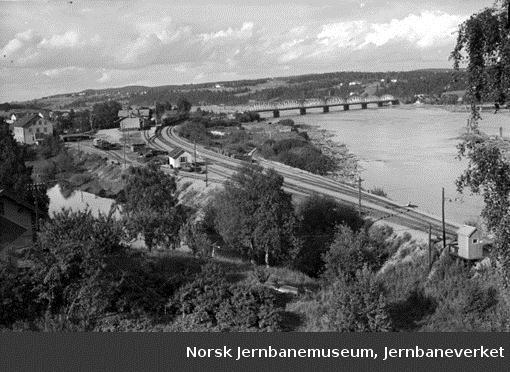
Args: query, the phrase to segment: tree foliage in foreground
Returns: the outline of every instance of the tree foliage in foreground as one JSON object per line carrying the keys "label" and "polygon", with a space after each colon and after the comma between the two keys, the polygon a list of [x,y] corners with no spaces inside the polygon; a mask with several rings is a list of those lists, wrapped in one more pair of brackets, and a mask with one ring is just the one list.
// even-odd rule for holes
{"label": "tree foliage in foreground", "polygon": [[364,223],[364,219],[360,218],[358,212],[353,208],[339,203],[330,197],[318,195],[312,195],[306,199],[298,208],[298,226],[297,233],[300,238],[302,243],[296,255],[294,266],[301,271],[313,277],[317,277],[322,273],[324,266],[323,256],[329,248],[334,239],[337,226],[342,225],[348,226],[354,231],[358,231]]}
{"label": "tree foliage in foreground", "polygon": [[141,233],[149,250],[156,246],[175,246],[179,240],[179,230],[186,220],[187,216],[187,210],[183,205],[179,204],[176,183],[173,177],[165,174],[154,166],[148,167],[130,167],[124,177],[125,185],[124,192],[126,200],[122,207],[122,211],[126,228],[131,238],[135,238]]}
{"label": "tree foliage in foreground", "polygon": [[471,105],[471,117],[468,124],[469,132],[459,145],[459,155],[468,159],[468,167],[458,181],[459,190],[470,188],[473,192],[482,194],[485,204],[482,214],[490,230],[495,233],[496,258],[506,270],[507,274],[506,282],[510,283],[510,165],[500,141],[491,139],[483,134],[479,127],[480,114],[477,106],[482,102],[491,101],[501,104],[508,100],[510,91],[510,0],[496,1],[495,6],[486,9],[472,16],[460,26],[456,46],[451,56],[457,69],[465,65],[467,70],[468,85],[467,96]]}
{"label": "tree foliage in foreground", "polygon": [[273,170],[265,171],[259,166],[250,165],[242,168],[227,182],[224,189],[217,196],[214,202],[215,209],[215,227],[225,242],[231,249],[239,251],[242,255],[256,262],[274,265],[289,262],[292,250],[296,245],[294,235],[295,219],[291,196],[282,189],[283,183],[283,177],[279,175]]}
{"label": "tree foliage in foreground", "polygon": [[391,330],[391,322],[387,310],[387,305],[381,284],[377,280],[375,274],[365,267],[356,272],[354,278],[350,279],[338,277],[332,285],[330,289],[332,293],[325,318],[325,328],[330,331],[349,332],[383,332]]}
{"label": "tree foliage in foreground", "polygon": [[26,151],[22,146],[18,145],[10,132],[7,124],[0,121],[0,188],[5,188],[20,194],[21,195],[26,195],[28,190],[24,187],[31,183],[31,169],[25,165]]}
{"label": "tree foliage in foreground", "polygon": [[93,217],[89,212],[75,212],[63,211],[42,227],[37,244],[29,252],[27,257],[29,265],[25,267],[3,266],[0,272],[0,290],[3,302],[0,312],[0,322],[5,326],[11,326],[16,322],[26,322],[26,327],[38,330],[64,330],[79,331],[96,330],[101,320],[108,316],[121,314],[150,319],[162,316],[167,301],[179,284],[180,278],[165,277],[160,270],[141,255],[132,251],[122,243],[124,236],[122,225],[110,216]]}
{"label": "tree foliage in foreground", "polygon": [[274,331],[279,330],[280,315],[275,296],[269,289],[262,287],[248,287],[241,285],[228,283],[225,278],[225,274],[216,264],[206,264],[193,281],[182,287],[168,304],[171,311],[176,313],[180,316],[172,327],[176,330],[191,331]]}
{"label": "tree foliage in foreground", "polygon": [[39,209],[43,210],[47,210],[49,203],[45,188],[40,187],[36,189],[30,188],[32,181],[31,177],[32,171],[31,167],[26,166],[25,162],[29,160],[28,157],[27,148],[17,143],[10,132],[7,124],[0,118],[0,189],[6,189],[12,192],[21,199],[27,201],[32,205],[34,202],[34,196],[37,200]]}

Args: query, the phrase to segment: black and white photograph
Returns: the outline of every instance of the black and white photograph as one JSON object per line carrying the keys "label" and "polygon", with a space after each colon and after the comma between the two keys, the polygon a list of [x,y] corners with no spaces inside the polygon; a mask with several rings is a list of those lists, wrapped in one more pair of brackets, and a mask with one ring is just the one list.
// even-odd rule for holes
{"label": "black and white photograph", "polygon": [[[112,1],[65,0],[59,1],[0,1],[0,333],[121,332],[362,332],[505,332],[510,330],[510,0],[290,0],[122,0]],[[240,357],[293,356],[269,343],[268,349],[251,349]],[[347,357],[384,359],[363,349],[348,349]],[[417,357],[420,344],[385,357]],[[319,358],[337,357],[334,350],[322,350]],[[444,358],[441,349],[430,349],[431,358]],[[187,356],[203,357],[190,343]]]}

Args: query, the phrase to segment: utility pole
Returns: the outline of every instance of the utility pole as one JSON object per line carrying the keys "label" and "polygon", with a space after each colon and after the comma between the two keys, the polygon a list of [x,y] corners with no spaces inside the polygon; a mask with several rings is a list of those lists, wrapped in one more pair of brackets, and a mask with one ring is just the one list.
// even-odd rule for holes
{"label": "utility pole", "polygon": [[208,164],[206,159],[205,170],[205,178],[206,188],[208,185]]}
{"label": "utility pole", "polygon": [[196,167],[196,140],[194,140],[194,164]]}
{"label": "utility pole", "polygon": [[446,249],[446,238],[445,219],[445,190],[443,186],[442,191],[442,226],[443,244],[443,249]]}
{"label": "utility pole", "polygon": [[[32,238],[33,242],[35,243],[37,239],[38,224],[39,220],[38,201],[38,196],[37,191],[38,184],[34,182],[34,183],[28,185],[27,187],[32,193],[34,206],[35,218],[33,225]],[[38,175],[36,175],[36,180],[38,179]]]}
{"label": "utility pole", "polygon": [[432,234],[432,226],[433,225],[429,224],[429,228],[428,245],[428,260],[429,272],[431,271],[432,265],[432,244],[431,240]]}
{"label": "utility pole", "polygon": [[359,216],[361,219],[362,215],[362,199],[361,184],[362,180],[361,177],[358,177],[358,195],[359,203],[358,208]]}
{"label": "utility pole", "polygon": [[124,141],[123,152],[124,164],[124,168],[126,168],[126,137],[124,133],[123,135]]}

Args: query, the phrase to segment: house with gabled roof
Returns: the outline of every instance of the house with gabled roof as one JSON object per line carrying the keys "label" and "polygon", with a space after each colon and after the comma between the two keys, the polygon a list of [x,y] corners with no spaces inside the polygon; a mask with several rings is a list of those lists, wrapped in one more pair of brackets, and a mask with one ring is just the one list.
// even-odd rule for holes
{"label": "house with gabled roof", "polygon": [[35,144],[46,136],[50,136],[53,135],[53,124],[41,114],[30,113],[14,121],[13,128],[13,134],[16,141],[25,144]]}
{"label": "house with gabled roof", "polygon": [[184,150],[184,149],[178,147],[169,152],[169,163],[172,168],[181,168],[182,165],[187,164],[192,162],[192,155]]}
{"label": "house with gabled roof", "polygon": [[454,250],[450,249],[450,252],[459,257],[469,260],[478,260],[483,258],[487,253],[485,250],[491,245],[492,241],[489,239],[484,237],[483,233],[476,227],[467,225],[464,225],[457,230],[457,243],[454,247]]}

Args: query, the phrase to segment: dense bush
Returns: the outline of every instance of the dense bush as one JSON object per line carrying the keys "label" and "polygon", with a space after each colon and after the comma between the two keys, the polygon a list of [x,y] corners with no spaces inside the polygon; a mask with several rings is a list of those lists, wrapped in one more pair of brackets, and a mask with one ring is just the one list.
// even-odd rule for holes
{"label": "dense bush", "polygon": [[237,113],[235,116],[236,120],[237,120],[242,123],[246,122],[250,122],[257,121],[257,122],[261,120],[260,115],[259,113],[247,111],[248,112],[241,113]]}
{"label": "dense bush", "polygon": [[324,284],[321,290],[306,301],[302,301],[297,308],[306,316],[306,324],[303,330],[310,331],[363,332],[381,332],[393,330],[389,314],[387,310],[387,305],[383,287],[374,274],[368,268],[364,267],[356,272],[352,278],[348,278],[340,276],[330,282]]}
{"label": "dense bush", "polygon": [[342,226],[338,229],[335,239],[330,248],[326,253],[323,258],[325,262],[325,268],[324,277],[328,280],[333,280],[338,277],[354,278],[356,272],[366,266],[373,271],[378,271],[386,261],[390,257],[396,252],[401,243],[398,239],[389,239],[393,233],[390,228],[373,227],[370,229],[363,229],[357,232],[346,226]]}
{"label": "dense bush", "polygon": [[215,264],[206,264],[192,282],[181,288],[168,304],[169,309],[181,317],[176,322],[185,322],[188,331],[192,330],[225,331],[276,331],[279,327],[279,312],[277,308],[274,295],[267,288],[255,288],[229,284],[225,279],[225,273]]}
{"label": "dense bush", "polygon": [[187,122],[179,127],[178,130],[179,135],[191,141],[195,141],[202,144],[206,145],[210,144],[211,140],[209,137],[208,132],[206,128],[202,123],[194,122]]}
{"label": "dense bush", "polygon": [[324,154],[302,136],[301,137],[284,139],[276,141],[274,140],[267,140],[258,148],[263,157],[281,162],[290,166],[302,169],[314,173],[324,175],[337,169],[337,165],[334,159]]}
{"label": "dense bush", "polygon": [[42,313],[44,309],[42,305],[38,300],[38,294],[33,289],[37,283],[31,270],[21,268],[17,268],[13,266],[0,263],[0,325],[8,327],[18,320],[25,319],[32,320]]}

